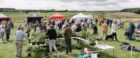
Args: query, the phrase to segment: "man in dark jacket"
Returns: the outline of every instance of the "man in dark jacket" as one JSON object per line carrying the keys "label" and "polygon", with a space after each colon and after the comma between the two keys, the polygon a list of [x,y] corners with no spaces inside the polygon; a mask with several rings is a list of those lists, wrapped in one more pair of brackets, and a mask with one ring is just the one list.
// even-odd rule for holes
{"label": "man in dark jacket", "polygon": [[66,51],[67,55],[70,51],[70,54],[72,52],[71,41],[71,37],[73,33],[72,32],[72,28],[71,30],[70,25],[66,25],[66,28],[64,32],[64,36],[66,45]]}
{"label": "man in dark jacket", "polygon": [[132,36],[135,31],[135,25],[134,25],[133,21],[130,22],[129,31],[128,30],[129,34],[128,38],[129,40],[133,40],[132,37]]}
{"label": "man in dark jacket", "polygon": [[93,26],[93,34],[96,34],[97,36],[98,32],[97,23],[95,22]]}
{"label": "man in dark jacket", "polygon": [[10,27],[8,26],[6,26],[5,31],[7,43],[9,41],[10,35]]}
{"label": "man in dark jacket", "polygon": [[53,27],[53,25],[50,25],[50,29],[48,29],[47,36],[48,34],[49,42],[49,47],[50,53],[52,53],[52,49],[53,47],[55,51],[58,52],[56,46],[56,39],[57,35],[56,31]]}

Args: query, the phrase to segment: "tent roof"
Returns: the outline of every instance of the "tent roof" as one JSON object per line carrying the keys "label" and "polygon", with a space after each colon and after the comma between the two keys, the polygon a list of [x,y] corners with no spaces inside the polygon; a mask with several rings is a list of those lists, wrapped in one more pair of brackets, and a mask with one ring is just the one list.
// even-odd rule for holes
{"label": "tent roof", "polygon": [[83,14],[84,13],[80,13],[78,14],[73,16],[72,19],[79,18],[88,18],[88,16]]}
{"label": "tent roof", "polygon": [[0,13],[0,18],[10,18],[7,16],[2,13]]}
{"label": "tent roof", "polygon": [[27,18],[27,20],[34,19],[38,19],[39,20],[43,18],[43,16],[39,16],[35,13],[32,13],[30,17],[29,15]]}
{"label": "tent roof", "polygon": [[78,14],[73,16],[70,20],[71,23],[72,20],[77,21],[87,19],[88,19],[88,16],[83,14],[84,13],[80,13]]}
{"label": "tent roof", "polygon": [[53,20],[59,19],[57,20],[63,20],[64,17],[65,16],[59,13],[55,13],[55,14],[49,17]]}
{"label": "tent roof", "polygon": [[82,20],[87,20],[87,22],[88,22],[92,21],[90,20],[94,18],[93,17],[92,15],[84,15],[83,13],[79,13],[79,14],[73,16],[70,20],[71,23],[73,21],[73,19],[76,23],[81,21]]}
{"label": "tent roof", "polygon": [[64,18],[64,15],[63,15],[59,13],[55,13],[54,15],[50,16],[50,18],[56,17],[60,18]]}
{"label": "tent roof", "polygon": [[87,15],[88,17],[88,19],[93,19],[93,16],[91,15]]}
{"label": "tent roof", "polygon": [[32,13],[30,17],[37,17],[39,16],[35,13]]}

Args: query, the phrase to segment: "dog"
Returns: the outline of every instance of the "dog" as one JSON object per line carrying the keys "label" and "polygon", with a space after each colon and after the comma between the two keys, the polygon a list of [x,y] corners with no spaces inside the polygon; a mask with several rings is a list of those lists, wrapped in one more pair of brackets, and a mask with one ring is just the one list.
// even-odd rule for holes
{"label": "dog", "polygon": [[106,35],[105,40],[112,39],[113,41],[113,35],[112,34],[110,35]]}

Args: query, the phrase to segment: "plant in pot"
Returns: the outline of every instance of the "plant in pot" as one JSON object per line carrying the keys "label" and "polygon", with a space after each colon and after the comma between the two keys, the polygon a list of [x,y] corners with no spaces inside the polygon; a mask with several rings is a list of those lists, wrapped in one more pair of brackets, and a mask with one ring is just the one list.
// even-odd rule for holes
{"label": "plant in pot", "polygon": [[36,34],[32,34],[32,36],[30,40],[32,44],[32,45],[36,45],[37,44],[37,40],[36,36],[37,38]]}
{"label": "plant in pot", "polygon": [[82,38],[87,38],[91,35],[90,32],[86,31],[80,31],[79,35],[80,34],[81,37],[82,35]]}
{"label": "plant in pot", "polygon": [[45,38],[44,40],[45,36],[45,33],[42,33],[36,36],[38,37],[35,38],[39,39],[37,41],[37,45],[44,44],[45,44]]}
{"label": "plant in pot", "polygon": [[36,45],[36,40],[33,40],[32,43],[32,45]]}
{"label": "plant in pot", "polygon": [[81,34],[81,32],[74,32],[74,36],[78,37],[82,37]]}
{"label": "plant in pot", "polygon": [[90,45],[95,45],[95,40],[96,42],[95,36],[89,36],[90,41]]}

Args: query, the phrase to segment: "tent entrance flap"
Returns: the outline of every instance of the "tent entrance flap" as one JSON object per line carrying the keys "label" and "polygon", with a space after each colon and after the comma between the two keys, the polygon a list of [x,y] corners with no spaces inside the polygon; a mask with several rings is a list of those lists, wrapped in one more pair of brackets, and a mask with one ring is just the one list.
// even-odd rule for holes
{"label": "tent entrance flap", "polygon": [[27,17],[27,22],[30,23],[37,23],[35,22],[41,23],[41,19],[44,17]]}

